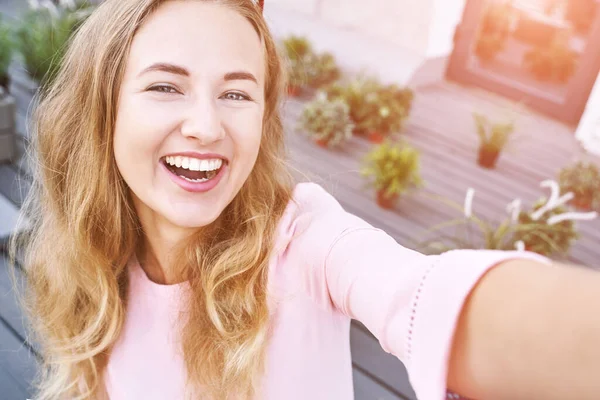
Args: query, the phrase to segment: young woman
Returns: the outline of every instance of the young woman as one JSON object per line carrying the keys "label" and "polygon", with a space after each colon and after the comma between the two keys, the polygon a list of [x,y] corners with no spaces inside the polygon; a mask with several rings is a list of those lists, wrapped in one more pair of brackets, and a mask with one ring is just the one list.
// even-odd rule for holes
{"label": "young woman", "polygon": [[33,120],[36,178],[26,210],[31,231],[22,247],[28,280],[26,305],[44,360],[35,399],[226,399],[347,400],[353,397],[349,328],[351,318],[362,321],[379,340],[383,348],[404,361],[419,400],[441,400],[449,389],[468,397],[484,399],[588,399],[600,397],[600,301],[600,275],[589,270],[552,264],[546,259],[531,253],[465,250],[429,257],[403,247],[382,231],[343,210],[339,203],[315,183],[293,184],[285,168],[283,129],[278,109],[284,83],[281,63],[259,7],[250,0],[105,0],[75,35],[55,83],[42,93]]}

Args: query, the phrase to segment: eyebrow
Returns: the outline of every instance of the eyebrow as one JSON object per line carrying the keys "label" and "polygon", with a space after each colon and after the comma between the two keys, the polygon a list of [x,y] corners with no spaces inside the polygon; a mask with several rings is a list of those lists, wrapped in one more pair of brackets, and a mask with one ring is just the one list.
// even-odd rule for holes
{"label": "eyebrow", "polygon": [[[138,74],[138,77],[146,73],[154,71],[160,71],[169,73],[188,77],[192,74],[184,67],[173,64],[167,63],[155,63],[146,68]],[[225,74],[224,79],[225,81],[242,80],[249,80],[258,83],[257,79],[252,73],[244,71],[233,71]]]}

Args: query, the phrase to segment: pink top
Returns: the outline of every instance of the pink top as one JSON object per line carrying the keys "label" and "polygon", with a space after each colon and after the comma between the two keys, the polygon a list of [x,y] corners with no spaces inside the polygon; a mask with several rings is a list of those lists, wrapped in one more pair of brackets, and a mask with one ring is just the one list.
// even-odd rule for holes
{"label": "pink top", "polygon": [[[351,318],[361,321],[379,340],[384,350],[395,355],[405,364],[414,390],[419,400],[440,400],[446,398],[446,380],[450,346],[459,313],[466,297],[481,276],[490,268],[501,261],[513,258],[529,258],[548,263],[546,258],[533,253],[480,250],[454,250],[439,256],[426,256],[402,246],[387,234],[344,210],[338,202],[319,185],[303,182],[295,187],[294,196],[280,222],[275,251],[271,259],[269,277],[269,302],[272,312],[272,329],[262,390],[266,400],[348,400],[353,399],[353,387],[349,332]],[[172,327],[188,284],[160,285],[149,280],[134,258],[130,264],[130,297],[124,329],[109,360],[105,381],[110,400],[155,399],[181,399],[185,372]]]}

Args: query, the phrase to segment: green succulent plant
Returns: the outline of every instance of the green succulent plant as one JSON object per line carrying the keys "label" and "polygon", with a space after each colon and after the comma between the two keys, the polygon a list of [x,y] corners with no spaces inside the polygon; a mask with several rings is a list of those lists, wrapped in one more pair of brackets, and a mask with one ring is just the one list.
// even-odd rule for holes
{"label": "green succulent plant", "polygon": [[[567,211],[565,207],[559,206],[545,212],[535,221],[531,215],[547,203],[546,198],[541,198],[527,211],[519,211],[514,217],[510,216],[499,222],[487,221],[475,215],[463,216],[437,224],[425,231],[423,235],[437,234],[433,238],[422,241],[417,241],[413,246],[423,252],[437,254],[456,249],[516,250],[518,242],[522,242],[524,250],[535,252],[547,256],[559,254],[566,254],[575,240],[579,238],[574,220],[568,219],[550,224],[550,219]],[[441,196],[432,195],[430,196],[461,213],[465,212],[463,206]]]}
{"label": "green succulent plant", "polygon": [[293,35],[283,40],[283,47],[288,63],[288,78],[290,85],[298,87],[310,87],[316,89],[321,88],[339,79],[341,73],[334,57],[331,53],[325,53],[319,54],[314,51],[312,46],[307,38]]}
{"label": "green succulent plant", "polygon": [[307,61],[307,65],[308,85],[313,88],[318,89],[326,86],[336,81],[340,78],[341,74],[340,68],[339,68],[333,55],[329,53],[325,53],[321,54],[316,54],[310,57]]}
{"label": "green succulent plant", "polygon": [[307,38],[295,35],[291,35],[283,40],[283,44],[286,56],[290,60],[302,60],[308,55],[312,54],[313,52],[312,46]]}
{"label": "green succulent plant", "polygon": [[396,85],[383,85],[377,80],[373,78],[359,77],[346,84],[336,83],[327,88],[328,96],[333,99],[339,98],[347,102],[350,107],[350,115],[356,126],[357,133],[366,134],[372,132],[377,132],[383,135],[400,131],[411,110],[414,93],[410,88],[401,88]]}
{"label": "green succulent plant", "polygon": [[[522,211],[519,215],[518,224],[514,229],[514,234],[511,239],[515,243],[519,241],[523,242],[526,250],[532,251],[545,256],[550,256],[557,253],[566,254],[575,240],[579,238],[574,221],[570,220],[565,220],[552,225],[548,224],[548,219],[553,216],[565,213],[567,210],[564,206],[560,206],[546,212],[537,220],[533,220],[530,213]],[[547,202],[547,198],[542,198],[533,204],[532,212],[537,210]]]}
{"label": "green succulent plant", "polygon": [[375,147],[365,157],[361,173],[377,191],[382,191],[385,197],[389,197],[402,194],[411,189],[421,187],[423,183],[420,173],[420,168],[419,151],[405,143],[394,143],[387,141]]}
{"label": "green succulent plant", "polygon": [[572,192],[575,196],[573,203],[577,208],[587,209],[600,210],[600,170],[594,163],[580,161],[573,165],[562,169],[559,173],[558,180],[562,192]]}
{"label": "green succulent plant", "polygon": [[316,141],[331,147],[340,145],[351,138],[354,125],[351,120],[349,114],[349,108],[347,104],[340,100],[328,100],[325,95],[318,95],[316,99],[305,105],[300,120],[300,127],[305,131]]}
{"label": "green succulent plant", "polygon": [[480,140],[481,147],[489,151],[493,151],[500,152],[505,148],[513,134],[515,129],[515,126],[513,122],[503,123],[491,123],[488,118],[478,113],[474,113],[473,116],[475,121],[477,134]]}

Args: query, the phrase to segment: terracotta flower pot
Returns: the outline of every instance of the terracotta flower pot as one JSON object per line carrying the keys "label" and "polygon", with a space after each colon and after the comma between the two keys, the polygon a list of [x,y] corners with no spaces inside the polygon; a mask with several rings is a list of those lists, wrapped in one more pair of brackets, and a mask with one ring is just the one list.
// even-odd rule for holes
{"label": "terracotta flower pot", "polygon": [[385,136],[382,134],[376,131],[370,131],[368,135],[368,140],[373,143],[378,144],[382,143],[385,139]]}
{"label": "terracotta flower pot", "polygon": [[299,86],[293,85],[289,85],[287,88],[287,92],[288,96],[293,97],[299,97],[301,92],[301,88]]}
{"label": "terracotta flower pot", "polygon": [[367,133],[364,129],[358,128],[355,127],[353,130],[353,135],[358,136],[363,136],[363,137],[367,135]]}
{"label": "terracotta flower pot", "polygon": [[381,207],[385,209],[393,209],[395,206],[399,197],[399,195],[398,194],[394,194],[390,196],[389,197],[385,195],[385,191],[380,189],[377,193],[377,204]]}
{"label": "terracotta flower pot", "polygon": [[500,152],[496,150],[490,150],[484,147],[479,148],[478,163],[479,165],[485,168],[491,169],[495,168],[497,160],[499,156]]}
{"label": "terracotta flower pot", "polygon": [[317,145],[321,146],[319,147],[327,148],[328,146],[328,141],[325,139],[319,139],[315,141]]}
{"label": "terracotta flower pot", "polygon": [[586,211],[591,211],[592,205],[592,200],[591,196],[575,196],[570,202],[570,204],[574,207],[579,210]]}

